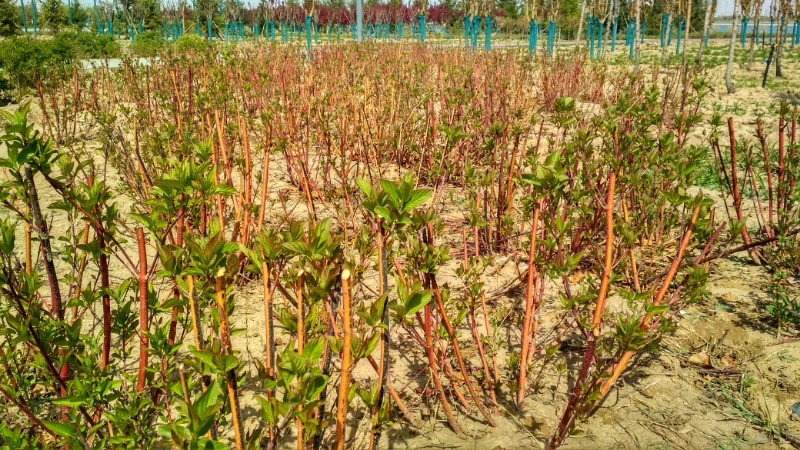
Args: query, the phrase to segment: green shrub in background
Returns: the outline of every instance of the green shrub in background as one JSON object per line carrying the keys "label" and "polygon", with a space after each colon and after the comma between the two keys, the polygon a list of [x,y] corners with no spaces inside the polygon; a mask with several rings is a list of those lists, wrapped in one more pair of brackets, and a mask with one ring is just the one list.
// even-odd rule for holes
{"label": "green shrub in background", "polygon": [[131,52],[136,56],[143,57],[152,57],[154,56],[165,47],[166,43],[160,31],[147,31],[135,37],[135,42],[130,47]]}
{"label": "green shrub in background", "polygon": [[[48,77],[52,74],[64,70],[72,64],[82,59],[116,57],[120,55],[119,44],[110,36],[99,36],[86,32],[74,32],[70,31],[59,33],[51,40],[34,39],[26,36],[14,37],[0,41],[0,70],[7,85],[15,89],[17,95],[22,95],[26,89],[34,85],[37,77],[46,73]],[[2,92],[4,86],[0,86]]]}
{"label": "green shrub in background", "polygon": [[211,45],[205,39],[193,34],[186,34],[178,39],[173,45],[174,49],[180,52],[191,50],[204,51],[208,49]]}
{"label": "green shrub in background", "polygon": [[70,61],[77,59],[103,58],[120,57],[120,48],[118,43],[112,36],[106,35],[97,35],[87,32],[76,32],[68,31],[57,34],[53,40],[54,51],[63,56],[65,60]]}
{"label": "green shrub in background", "polygon": [[17,90],[20,95],[25,88],[35,85],[36,77],[44,73],[62,69],[64,65],[57,53],[53,51],[54,46],[51,41],[36,40],[29,37],[14,37],[0,42],[0,68],[5,76]]}

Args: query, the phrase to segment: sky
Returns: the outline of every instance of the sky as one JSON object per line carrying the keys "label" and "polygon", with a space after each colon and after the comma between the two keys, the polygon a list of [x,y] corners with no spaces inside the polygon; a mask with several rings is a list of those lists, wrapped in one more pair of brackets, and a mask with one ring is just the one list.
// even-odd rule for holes
{"label": "sky", "polygon": [[[732,15],[734,2],[733,0],[718,0],[716,16],[730,17]],[[770,1],[769,0],[765,0],[762,9],[762,15],[769,16]]]}

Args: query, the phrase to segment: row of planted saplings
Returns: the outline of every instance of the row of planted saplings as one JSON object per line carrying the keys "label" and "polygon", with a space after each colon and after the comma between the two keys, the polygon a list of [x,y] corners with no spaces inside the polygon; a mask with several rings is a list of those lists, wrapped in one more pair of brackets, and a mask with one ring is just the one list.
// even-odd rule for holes
{"label": "row of planted saplings", "polygon": [[778,135],[772,136],[761,118],[755,123],[755,139],[737,139],[736,126],[732,117],[727,119],[728,142],[724,143],[723,122],[722,116],[716,115],[711,120],[712,132],[709,136],[709,144],[712,150],[715,173],[725,199],[725,213],[736,226],[732,232],[740,236],[745,248],[754,263],[769,265],[782,258],[778,247],[795,240],[791,238],[800,232],[800,211],[796,197],[795,186],[798,175],[797,109],[789,106],[785,101],[779,107],[776,128],[772,131]]}
{"label": "row of planted saplings", "polygon": [[[344,446],[346,410],[351,396],[357,394],[372,414],[371,445],[377,446],[392,403],[411,421],[414,416],[391,382],[389,363],[391,331],[406,333],[423,348],[434,393],[453,431],[461,432],[453,408],[476,409],[489,425],[503,385],[515,385],[520,408],[530,387],[527,377],[536,362],[542,369],[555,357],[552,351],[570,331],[587,339],[585,358],[551,444],[558,446],[578,419],[595,409],[635,354],[666,331],[671,311],[699,294],[704,270],[685,263],[687,249],[702,248],[698,263],[719,234],[702,198],[693,199],[680,193],[692,176],[675,170],[697,156],[670,139],[658,139],[661,170],[645,181],[640,175],[653,160],[644,130],[660,121],[655,101],[634,107],[637,98],[622,98],[616,107],[629,112],[625,120],[605,123],[600,158],[587,140],[566,138],[585,124],[574,120],[574,106],[567,98],[557,102],[558,122],[563,131],[563,146],[541,162],[534,151],[507,171],[523,187],[522,219],[530,224],[524,281],[527,285],[521,333],[516,370],[501,373],[482,280],[488,251],[479,214],[468,224],[473,243],[464,240],[463,263],[458,272],[467,287],[463,300],[438,284],[437,273],[449,258],[449,247],[434,242],[442,230],[429,191],[415,188],[412,181],[359,183],[369,230],[352,230],[354,238],[343,243],[332,237],[330,222],[294,224],[275,234],[260,219],[250,246],[234,243],[236,224],[223,232],[219,226],[231,215],[237,224],[243,216],[222,206],[241,192],[219,179],[209,146],[195,147],[195,158],[182,160],[158,179],[145,178],[144,201],[137,219],[138,264],[122,242],[126,224],[117,214],[108,190],[87,164],[77,164],[31,131],[21,114],[11,118],[6,140],[13,143],[6,166],[18,195],[4,204],[37,234],[45,261],[52,261],[51,236],[42,217],[32,175],[41,174],[69,213],[73,225],[61,240],[77,243],[72,266],[79,268],[65,299],[75,310],[64,315],[55,265],[45,264],[54,313],[44,313],[35,283],[21,290],[21,280],[10,275],[3,279],[18,307],[4,318],[9,323],[32,317],[31,327],[13,328],[6,338],[29,337],[32,351],[23,357],[9,345],[3,352],[26,362],[21,367],[51,377],[63,412],[62,422],[43,422],[20,389],[6,390],[6,399],[21,408],[42,433],[83,444],[112,443],[121,439],[156,440],[148,426],[135,427],[125,418],[139,417],[142,424],[165,424],[160,431],[178,446],[216,441],[230,425],[238,447],[263,441],[274,446],[293,424],[299,442],[320,445],[330,416],[326,411],[333,356],[340,355],[342,373],[336,411],[337,443]],[[241,368],[231,344],[234,285],[247,265],[263,279],[266,316],[263,415],[267,426],[245,436],[238,403]],[[561,280],[566,301],[564,328],[546,341],[538,336],[546,280]],[[614,284],[635,306],[612,330],[604,326],[607,296]],[[358,359],[365,359],[375,368],[379,382],[372,389],[348,388],[349,372]],[[366,287],[374,255],[379,289],[354,307],[348,285]],[[102,331],[95,335],[79,331],[82,320],[92,318],[94,299],[102,299]],[[293,335],[292,344],[277,352],[273,324],[275,318]],[[109,284],[109,262],[126,269],[136,283]],[[193,331],[191,358],[180,351],[179,329]],[[572,286],[569,274],[583,269],[598,278]],[[124,376],[128,358],[139,362],[134,384]],[[456,339],[467,317],[472,344]],[[464,345],[475,347],[481,361],[465,360]],[[470,364],[481,364],[482,379],[470,376]],[[114,355],[110,344],[115,333],[123,345]],[[25,260],[32,260],[32,239],[27,238]],[[395,278],[395,292],[389,292],[389,273]],[[667,190],[669,198],[645,190]],[[85,271],[90,261],[97,265],[97,272]],[[147,244],[157,248],[148,261]],[[138,340],[137,356],[128,343]],[[273,305],[276,290],[284,302]],[[13,250],[6,253],[11,271]],[[50,330],[64,339],[51,339]],[[185,364],[177,370],[178,355]]]}
{"label": "row of planted saplings", "polygon": [[[505,56],[480,55],[478,59],[459,53],[389,47],[372,50],[382,65],[371,64],[356,48],[338,47],[325,50],[309,67],[303,55],[284,48],[238,49],[235,58],[227,59],[201,54],[167,55],[150,66],[88,72],[77,69],[68,78],[52,80],[38,90],[43,129],[58,142],[75,143],[87,135],[98,139],[114,158],[129,193],[142,203],[157,174],[169,172],[194,149],[196,141],[211,141],[208,157],[216,168],[214,183],[228,185],[238,190],[221,206],[235,214],[238,232],[229,239],[249,246],[265,215],[270,171],[285,170],[290,184],[299,189],[312,216],[319,201],[338,203],[338,195],[347,190],[346,181],[360,177],[379,180],[395,165],[405,167],[426,184],[465,183],[471,166],[492,166],[483,183],[485,235],[493,249],[504,249],[507,230],[502,218],[513,206],[514,188],[528,143],[534,138],[537,147],[548,140],[544,119],[535,114],[542,104],[548,112],[558,96],[580,92],[587,102],[600,103],[629,88],[625,75],[606,72],[597,75],[579,58],[566,58],[551,62],[557,70],[546,71]],[[531,78],[546,86],[541,96],[528,91]],[[252,65],[235,64],[241,58],[252,58]],[[548,72],[569,74],[553,78]]]}

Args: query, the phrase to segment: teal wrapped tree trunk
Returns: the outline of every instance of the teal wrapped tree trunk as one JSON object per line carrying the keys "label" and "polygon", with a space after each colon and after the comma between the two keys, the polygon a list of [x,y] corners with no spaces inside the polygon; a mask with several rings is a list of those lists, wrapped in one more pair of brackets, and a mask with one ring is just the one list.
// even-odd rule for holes
{"label": "teal wrapped tree trunk", "polygon": [[614,17],[612,24],[611,43],[611,52],[613,53],[615,50],[618,32],[618,17]]}
{"label": "teal wrapped tree trunk", "polygon": [[635,21],[628,20],[629,40],[629,59],[632,60],[634,56],[634,51],[636,35],[637,33],[636,28]]}
{"label": "teal wrapped tree trunk", "polygon": [[485,40],[484,44],[486,52],[491,50],[491,41],[492,25],[492,21],[491,16],[487,15],[485,19],[486,24],[485,31]]}
{"label": "teal wrapped tree trunk", "polygon": [[465,47],[468,49],[470,46],[470,38],[471,34],[470,29],[471,20],[469,16],[465,15],[463,18],[463,27],[465,42]]}
{"label": "teal wrapped tree trunk", "polygon": [[472,21],[472,25],[470,29],[471,33],[472,47],[477,49],[477,37],[480,30],[481,18],[478,16],[474,16]]}
{"label": "teal wrapped tree trunk", "polygon": [[769,33],[769,44],[771,45],[773,42],[773,33],[774,23],[774,19],[771,18],[770,20]]}
{"label": "teal wrapped tree trunk", "polygon": [[25,11],[25,7],[24,0],[20,0],[21,9],[22,21],[24,29],[24,32],[27,33],[28,31],[27,21]]}
{"label": "teal wrapped tree trunk", "polygon": [[98,35],[99,34],[103,34],[102,31],[100,22],[99,17],[98,9],[97,8],[97,4],[96,0],[94,0],[94,11],[95,23]]}
{"label": "teal wrapped tree trunk", "polygon": [[605,28],[605,23],[598,20],[596,30],[597,47],[597,51],[598,57],[602,54],[603,48],[603,32]]}
{"label": "teal wrapped tree trunk", "polygon": [[743,47],[744,49],[746,42],[747,27],[750,19],[749,17],[743,17],[741,21],[740,43],[742,49]]}
{"label": "teal wrapped tree trunk", "polygon": [[535,55],[536,49],[538,30],[538,24],[535,20],[531,19],[529,23],[530,28],[529,33],[529,52]]}
{"label": "teal wrapped tree trunk", "polygon": [[426,35],[426,19],[424,14],[420,14],[419,16],[418,14],[419,30],[420,42],[424,44],[425,43]]}
{"label": "teal wrapped tree trunk", "polygon": [[306,41],[307,47],[308,52],[309,50],[309,54],[310,56],[311,44],[311,29],[312,25],[311,20],[311,16],[307,14],[306,13],[305,20]]}

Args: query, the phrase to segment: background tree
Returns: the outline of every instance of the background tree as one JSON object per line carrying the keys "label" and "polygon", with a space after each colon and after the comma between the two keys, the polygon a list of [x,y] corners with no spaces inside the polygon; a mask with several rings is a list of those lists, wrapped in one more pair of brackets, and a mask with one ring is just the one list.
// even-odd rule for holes
{"label": "background tree", "polygon": [[520,17],[520,6],[517,0],[497,0],[497,7],[505,12],[507,17],[512,19],[516,19]]}
{"label": "background tree", "polygon": [[71,11],[73,23],[79,31],[84,28],[87,24],[90,18],[89,11],[88,9],[80,5],[79,1],[75,1],[71,2]]}
{"label": "background tree", "polygon": [[0,36],[5,37],[11,36],[17,34],[19,28],[17,24],[17,21],[19,17],[19,9],[9,0],[0,0]]}
{"label": "background tree", "polygon": [[41,17],[42,17],[43,25],[47,28],[54,34],[61,30],[68,22],[68,12],[66,6],[59,0],[46,0],[42,6]]}
{"label": "background tree", "polygon": [[161,29],[163,20],[159,4],[156,0],[137,0],[135,5],[143,24],[143,30],[155,31]]}

